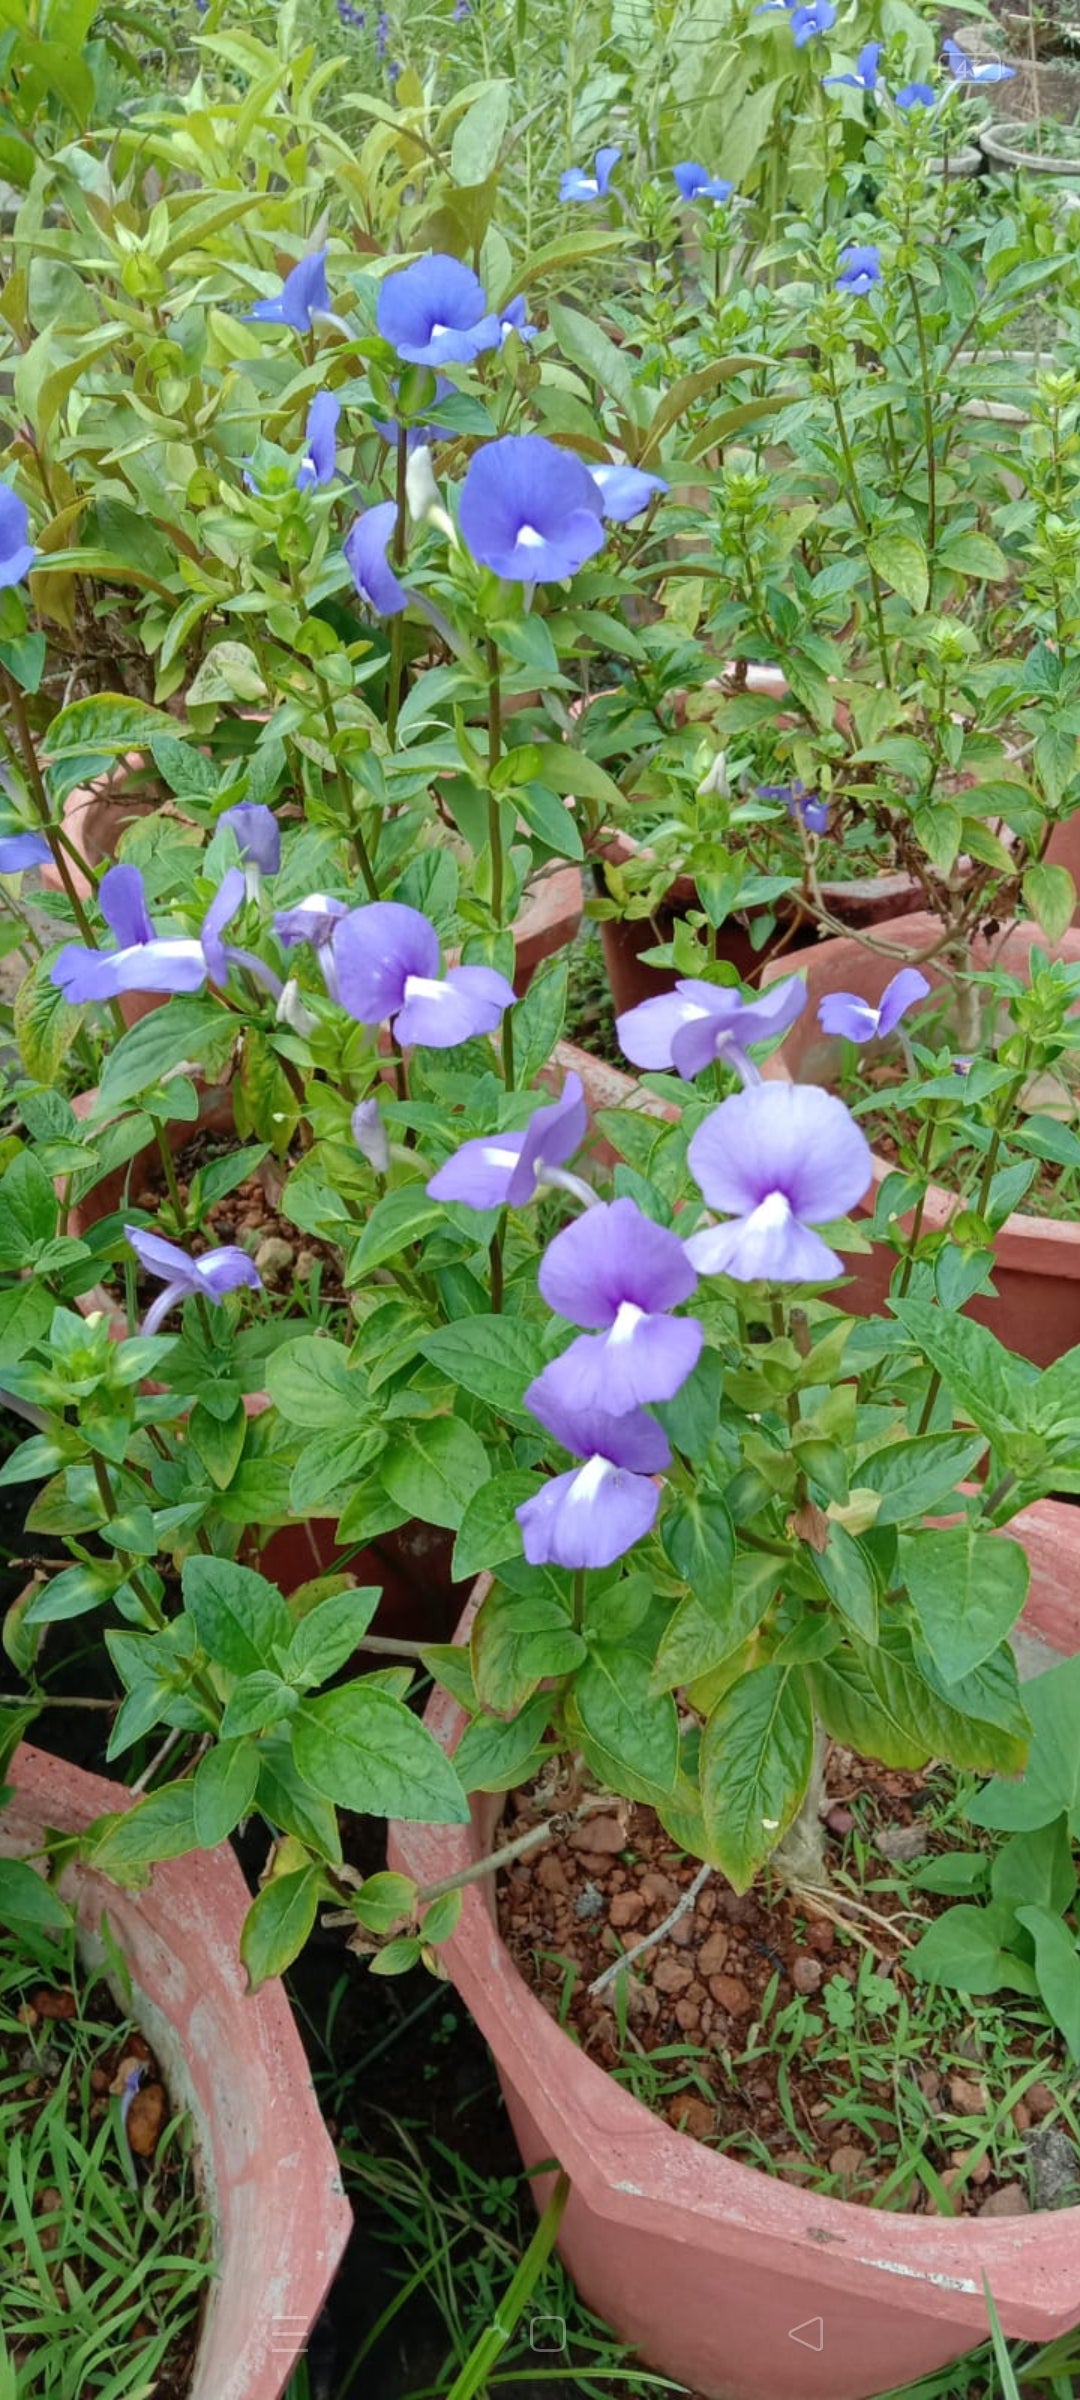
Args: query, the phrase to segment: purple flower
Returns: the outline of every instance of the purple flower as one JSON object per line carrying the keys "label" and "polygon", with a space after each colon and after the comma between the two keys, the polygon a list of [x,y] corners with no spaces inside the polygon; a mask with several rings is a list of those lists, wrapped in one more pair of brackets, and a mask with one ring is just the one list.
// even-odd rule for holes
{"label": "purple flower", "polygon": [[944,41],[942,54],[955,81],[987,85],[994,84],[1013,78],[1018,70],[999,61],[981,63],[976,65],[951,37]]}
{"label": "purple flower", "polygon": [[643,511],[656,496],[667,493],[670,487],[664,479],[626,464],[607,463],[598,466],[585,461],[588,472],[599,493],[603,518],[616,522],[626,522]]}
{"label": "purple flower", "polygon": [[344,554],[360,597],[380,615],[391,616],[401,612],[408,605],[409,593],[389,564],[387,555],[397,523],[396,502],[386,500],[366,510],[355,521],[344,543]]}
{"label": "purple flower", "polygon": [[590,176],[585,169],[574,166],[564,170],[561,176],[559,196],[563,202],[593,202],[607,195],[612,174],[622,155],[621,146],[599,148],[594,157],[594,173]]}
{"label": "purple flower", "polygon": [[818,1020],[826,1034],[841,1036],[860,1044],[886,1037],[893,1032],[909,1009],[928,994],[931,988],[928,979],[915,967],[900,969],[888,984],[877,1008],[853,992],[828,993],[819,1004]]}
{"label": "purple flower", "polygon": [[916,80],[908,83],[893,95],[895,105],[904,110],[908,110],[915,106],[930,107],[934,105],[937,96],[933,87],[927,83]]}
{"label": "purple flower", "polygon": [[496,1029],[506,1008],[514,1003],[514,989],[500,973],[486,966],[458,966],[442,976],[438,936],[421,912],[396,902],[374,902],[347,914],[335,928],[333,948],[341,1006],[360,1023],[373,1026],[389,1021],[400,1045],[446,1048]]}
{"label": "purple flower", "polygon": [[823,85],[844,85],[872,92],[877,86],[879,63],[883,48],[882,41],[872,41],[864,46],[857,59],[855,71],[827,75],[821,78]]}
{"label": "purple flower", "polygon": [[688,1162],[709,1206],[724,1211],[731,1221],[692,1235],[685,1245],[691,1262],[701,1274],[725,1273],[737,1281],[832,1281],[844,1271],[842,1262],[807,1221],[828,1222],[847,1213],[862,1197],[872,1180],[872,1156],[866,1139],[843,1103],[821,1087],[765,1082],[727,1098],[698,1129],[689,1145]]}
{"label": "purple flower", "polygon": [[528,342],[535,338],[539,328],[527,321],[527,304],[524,294],[518,294],[502,307],[499,313],[501,339],[503,346],[511,332],[515,332],[521,340]]}
{"label": "purple flower", "polygon": [[462,489],[459,514],[462,537],[474,558],[501,577],[530,584],[564,581],[604,544],[601,498],[593,476],[577,457],[538,436],[503,436],[481,447],[473,454]]}
{"label": "purple flower", "polygon": [[550,1308],[573,1324],[600,1330],[583,1333],[543,1370],[526,1395],[527,1404],[542,1416],[547,1399],[575,1412],[601,1410],[619,1417],[645,1403],[672,1399],[697,1364],[705,1336],[696,1318],[673,1318],[669,1312],[692,1294],[697,1280],[679,1237],[645,1217],[633,1199],[624,1197],[589,1208],[554,1238],[540,1264],[539,1289]]}
{"label": "purple flower", "polygon": [[125,2079],[120,2100],[120,2113],[121,2125],[125,2130],[133,2101],[144,2077],[145,2069],[141,2063],[137,2063],[130,2071]]}
{"label": "purple flower", "polygon": [[789,784],[757,786],[757,797],[782,801],[793,821],[801,822],[807,831],[820,835],[826,832],[828,824],[828,805],[807,790],[800,778]]}
{"label": "purple flower", "polygon": [[726,203],[735,188],[732,182],[711,175],[703,165],[692,161],[682,161],[672,168],[673,177],[682,197],[689,203],[711,200],[717,204]]}
{"label": "purple flower", "polygon": [[241,869],[229,870],[209,907],[198,937],[157,937],[147,911],[142,876],[135,867],[118,864],[107,871],[98,887],[97,900],[118,946],[107,952],[69,943],[59,953],[50,970],[50,979],[72,1004],[109,1000],[129,991],[194,993],[208,980],[223,984],[232,965],[247,968],[276,999],[281,993],[280,978],[255,954],[225,946],[220,936],[244,899],[245,879]]}
{"label": "purple flower", "polygon": [[40,835],[29,831],[0,837],[0,875],[14,874],[35,866],[47,863],[53,858],[48,842]]}
{"label": "purple flower", "polygon": [[254,866],[267,875],[274,875],[279,871],[281,859],[281,841],[279,825],[271,809],[263,804],[245,801],[224,811],[219,823],[232,829],[243,864]]}
{"label": "purple flower", "polygon": [[274,914],[274,927],[281,944],[288,949],[307,942],[315,949],[329,995],[334,1001],[338,999],[337,973],[333,955],[333,938],[336,927],[349,913],[347,903],[328,895],[313,892],[292,907]]}
{"label": "purple flower", "polygon": [[554,1393],[538,1394],[535,1384],[526,1396],[533,1413],[564,1449],[585,1462],[580,1467],[555,1477],[516,1511],[529,1564],[553,1563],[570,1570],[607,1567],[653,1528],[659,1505],[659,1491],[650,1478],[670,1463],[670,1447],[663,1429],[641,1409],[615,1417],[601,1411],[576,1411],[563,1406]]}
{"label": "purple flower", "polygon": [[353,5],[353,0],[337,0],[337,13],[343,26],[362,30],[366,21],[366,11]]}
{"label": "purple flower", "polygon": [[6,482],[0,481],[0,589],[11,587],[22,581],[38,554],[29,539],[29,513],[25,502]]}
{"label": "purple flower", "polygon": [[525,1206],[533,1200],[543,1184],[559,1180],[557,1172],[582,1144],[587,1128],[587,1112],[580,1078],[571,1072],[566,1077],[560,1098],[536,1110],[525,1130],[472,1139],[461,1146],[428,1183],[428,1194],[439,1200],[460,1202],[477,1209]]}
{"label": "purple flower", "polygon": [[471,13],[470,0],[456,0],[452,13],[453,21],[460,23],[466,21]]}
{"label": "purple flower", "polygon": [[483,351],[498,347],[501,339],[500,319],[488,311],[483,287],[474,272],[451,255],[436,253],[388,276],[381,285],[377,310],[378,331],[404,362],[437,366],[446,363],[469,363]]}
{"label": "purple flower", "polygon": [[279,294],[257,301],[247,313],[242,321],[283,324],[300,333],[310,331],[314,315],[329,314],[330,307],[326,273],[327,248],[300,260],[286,277]]}
{"label": "purple flower", "polygon": [[124,1234],[145,1272],[166,1285],[149,1309],[140,1331],[147,1335],[155,1333],[168,1313],[180,1301],[197,1294],[218,1305],[229,1291],[245,1286],[262,1290],[262,1281],[254,1263],[245,1251],[234,1245],[221,1246],[194,1260],[176,1245],[141,1229],[125,1225]]}
{"label": "purple flower", "polygon": [[807,995],[805,981],[793,976],[746,1001],[737,989],[688,978],[677,981],[674,991],[643,1002],[618,1017],[616,1028],[621,1047],[635,1065],[655,1072],[673,1067],[688,1081],[721,1057],[749,1081],[757,1081],[757,1073],[746,1056],[747,1046],[786,1031],[804,1009]]}
{"label": "purple flower", "polygon": [[791,23],[794,41],[797,47],[804,47],[813,38],[828,32],[836,22],[837,9],[832,0],[807,0],[807,4],[794,7],[791,11]]}
{"label": "purple flower", "polygon": [[308,412],[305,429],[305,450],[295,477],[296,486],[301,490],[333,482],[336,471],[336,431],[340,413],[340,402],[334,392],[323,390],[314,396]]}
{"label": "purple flower", "polygon": [[839,256],[839,271],[836,277],[836,289],[853,295],[864,296],[882,279],[879,251],[875,245],[849,245]]}
{"label": "purple flower", "polygon": [[386,1175],[390,1162],[389,1141],[377,1099],[371,1096],[357,1105],[352,1114],[351,1129],[356,1146],[378,1175]]}
{"label": "purple flower", "polygon": [[377,54],[380,60],[385,60],[389,47],[391,36],[391,29],[389,15],[384,7],[380,12],[377,22],[376,31],[376,44]]}

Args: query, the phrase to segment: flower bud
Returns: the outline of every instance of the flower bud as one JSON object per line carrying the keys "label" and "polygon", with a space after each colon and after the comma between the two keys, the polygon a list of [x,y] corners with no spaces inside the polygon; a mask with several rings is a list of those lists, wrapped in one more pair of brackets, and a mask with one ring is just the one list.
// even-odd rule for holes
{"label": "flower bud", "polygon": [[377,1098],[371,1097],[357,1104],[352,1116],[352,1133],[358,1148],[378,1175],[387,1173],[390,1161],[389,1139],[380,1114]]}

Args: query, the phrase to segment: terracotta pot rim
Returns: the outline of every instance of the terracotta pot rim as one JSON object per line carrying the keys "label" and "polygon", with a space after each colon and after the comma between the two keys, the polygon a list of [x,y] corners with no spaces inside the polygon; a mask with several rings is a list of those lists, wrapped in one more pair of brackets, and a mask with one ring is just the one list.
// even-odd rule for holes
{"label": "terracotta pot rim", "polygon": [[[984,2269],[997,2299],[1039,2331],[1046,2319],[1038,2313],[1039,2254],[1046,2240],[1071,2235],[1075,2254],[1075,2307],[1080,2311],[1080,2206],[1009,2220],[920,2218],[808,2192],[716,2152],[666,2124],[574,2045],[524,1983],[499,1934],[478,1885],[466,1886],[460,1925],[442,1952],[498,2062],[520,2063],[524,2090],[542,2084],[547,2107],[561,2113],[559,2159],[590,2210],[616,2224],[642,2221],[642,2205],[694,2218],[694,2243],[729,2259],[738,2251],[759,2257],[763,2241],[776,2251],[789,2246],[805,2274],[807,2242],[815,2245],[815,2272],[823,2291],[845,2292],[855,2265],[919,2284],[919,2309],[929,2315],[954,2314],[964,2300],[975,2337],[985,2332]],[[497,1802],[476,1803],[471,1826],[442,1828],[396,1824],[392,1830],[392,1862],[425,1880],[457,1871],[484,1854],[483,1819],[490,1821]],[[435,1691],[424,1720],[446,1749],[452,1750],[468,1720],[448,1692]],[[1016,1522],[1064,1528],[1080,1544],[1080,1514],[1049,1500],[1026,1510]],[[486,1586],[480,1578],[454,1637],[465,1638]],[[574,2058],[573,2103],[562,2101],[568,2052]],[[1020,1621],[1039,1632],[1038,1599]]]}

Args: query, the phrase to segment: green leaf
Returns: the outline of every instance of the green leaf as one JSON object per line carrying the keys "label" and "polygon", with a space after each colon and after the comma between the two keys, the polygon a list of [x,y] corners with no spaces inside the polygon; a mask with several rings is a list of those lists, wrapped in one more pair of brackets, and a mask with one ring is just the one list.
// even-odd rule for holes
{"label": "green leaf", "polygon": [[15,1157],[0,1181],[0,1267],[25,1268],[37,1252],[55,1236],[57,1223],[57,1200],[50,1177],[31,1151],[25,1149]]}
{"label": "green leaf", "polygon": [[265,1737],[260,1745],[260,1778],[257,1793],[257,1806],[270,1824],[294,1836],[334,1866],[341,1863],[342,1852],[336,1812],[329,1802],[317,1794],[298,1772],[287,1735],[278,1734]]}
{"label": "green leaf", "polygon": [[905,1963],[921,1980],[977,1996],[1005,1989],[1036,1996],[1037,1988],[1034,1971],[1007,1946],[1015,1936],[1016,1919],[1011,1904],[1002,1900],[985,1907],[961,1906],[948,1910],[932,1924],[905,1957]]}
{"label": "green leaf", "polygon": [[174,721],[167,713],[121,694],[104,692],[76,701],[58,713],[47,728],[43,741],[43,754],[50,768],[72,757],[81,763],[90,753],[100,757],[104,766],[132,751],[149,749],[155,736],[176,731]]}
{"label": "green leaf", "polygon": [[266,1578],[231,1561],[213,1556],[196,1555],[187,1559],[182,1570],[182,1588],[185,1605],[195,1622],[201,1644],[214,1664],[239,1677],[277,1664],[277,1654],[287,1650],[294,1630],[287,1604]]}
{"label": "green leaf", "polygon": [[1012,1628],[1023,1608],[1030,1576],[1029,1564],[1022,1545],[999,1533],[977,1531],[968,1523],[901,1536],[899,1547],[900,1572],[928,1646],[946,1681],[954,1683],[993,1654]]}
{"label": "green leaf", "polygon": [[268,1669],[260,1669],[239,1679],[230,1695],[220,1727],[222,1740],[259,1733],[292,1714],[297,1704],[297,1694],[281,1676]]}
{"label": "green leaf", "polygon": [[689,1496],[682,1496],[665,1512],[661,1526],[662,1545],[677,1574],[699,1600],[707,1601],[710,1595],[730,1595],[735,1558],[735,1532],[725,1501],[715,1493],[699,1489]]}
{"label": "green leaf", "polygon": [[51,955],[37,960],[18,985],[13,1004],[14,1031],[24,1066],[31,1079],[50,1087],[59,1082],[87,1010],[70,1006],[50,979]]}
{"label": "green leaf", "polygon": [[499,79],[485,86],[456,126],[451,144],[450,167],[454,183],[459,186],[475,186],[486,182],[497,166],[509,118],[512,88],[509,80]]}
{"label": "green leaf", "polygon": [[996,582],[1006,579],[1010,571],[1007,559],[997,544],[987,536],[976,531],[959,531],[947,535],[938,547],[937,560],[942,567],[983,581]]}
{"label": "green leaf", "polygon": [[0,1291],[0,1368],[16,1364],[42,1335],[50,1323],[53,1307],[51,1296],[39,1282],[16,1283],[6,1291]]}
{"label": "green leaf", "polygon": [[825,1552],[810,1554],[813,1570],[828,1593],[836,1609],[857,1634],[871,1643],[877,1640],[878,1620],[877,1588],[873,1572],[863,1548],[841,1525],[831,1522]]}
{"label": "green leaf", "polygon": [[201,1848],[212,1849],[225,1840],[249,1811],[259,1779],[259,1756],[255,1742],[245,1738],[218,1740],[199,1762],[194,1779],[194,1821],[197,1840]]}
{"label": "green leaf", "polygon": [[89,1864],[122,1887],[142,1884],[151,1864],[182,1855],[201,1847],[195,1827],[193,1778],[169,1784],[141,1799],[122,1815],[103,1820],[99,1834],[92,1828],[85,1838]]}
{"label": "green leaf", "polygon": [[548,311],[551,328],[562,356],[585,372],[597,386],[600,393],[611,398],[632,424],[638,420],[633,365],[630,356],[611,341],[594,318],[558,302],[552,302]]}
{"label": "green leaf", "polygon": [[360,1368],[350,1367],[345,1345],[321,1335],[288,1340],[274,1350],[266,1366],[266,1387],[285,1420],[313,1431],[356,1431],[358,1418],[364,1414],[367,1397],[367,1380]]}
{"label": "green leaf", "polygon": [[1038,1904],[1019,1906],[1016,1912],[1018,1921],[1033,1938],[1035,1946],[1035,1976],[1040,1996],[1074,2060],[1080,2061],[1080,1963],[1075,1938],[1059,1917]]}
{"label": "green leaf", "polygon": [[551,1697],[540,1691],[511,1719],[484,1713],[474,1718],[466,1728],[454,1753],[454,1767],[466,1791],[496,1792],[512,1789],[520,1782],[538,1750],[551,1717]]}
{"label": "green leaf", "polygon": [[519,1085],[528,1087],[548,1062],[562,1033],[567,1005],[568,967],[565,958],[558,957],[540,968],[532,978],[527,992],[514,1010],[513,1029],[516,1070]]}
{"label": "green leaf", "polygon": [[213,1413],[197,1401],[187,1422],[190,1442],[216,1489],[225,1491],[231,1483],[243,1453],[248,1422],[242,1401],[238,1401],[231,1414],[225,1418]]}
{"label": "green leaf", "polygon": [[232,1021],[215,1002],[196,996],[174,998],[141,1019],[124,1033],[107,1055],[93,1121],[115,1115],[128,1101],[160,1084],[163,1078],[185,1061],[202,1062],[215,1048],[229,1050],[232,1040]]}
{"label": "green leaf", "polygon": [[344,1508],[384,1449],[384,1435],[377,1426],[359,1424],[355,1431],[340,1430],[324,1433],[319,1441],[304,1445],[292,1473],[289,1486],[289,1508],[295,1516],[330,1513]]}
{"label": "green leaf", "polygon": [[187,704],[189,709],[221,702],[261,703],[267,699],[267,689],[256,656],[247,645],[227,639],[217,642],[207,655],[187,691]]}
{"label": "green leaf", "polygon": [[961,1315],[947,1313],[929,1303],[909,1297],[892,1303],[894,1312],[930,1365],[937,1370],[953,1397],[989,1439],[996,1443],[1013,1431],[1025,1429],[1030,1420],[1030,1401],[1036,1394],[1039,1379],[1036,1370],[1014,1356],[982,1324]]}
{"label": "green leaf", "polygon": [[651,1658],[628,1647],[610,1648],[597,1644],[576,1677],[566,1711],[589,1764],[602,1781],[617,1791],[649,1803],[674,1791],[678,1766],[679,1735],[677,1709],[670,1693],[656,1693],[651,1686]]}
{"label": "green leaf", "polygon": [[887,1631],[883,1622],[881,1643],[874,1648],[852,1635],[842,1650],[814,1663],[809,1672],[818,1711],[828,1732],[863,1756],[876,1757],[889,1767],[920,1768],[936,1755],[954,1766],[980,1772],[1017,1769],[1024,1763],[1026,1745],[1022,1732],[968,1711],[965,1695],[958,1689],[953,1706],[919,1672],[901,1629]]}
{"label": "green leaf", "polygon": [[853,1471],[854,1484],[878,1493],[881,1500],[874,1527],[897,1525],[941,1511],[985,1452],[986,1439],[959,1433],[928,1434],[888,1445],[863,1459]]}
{"label": "green leaf", "polygon": [[672,1689],[697,1681],[738,1650],[757,1629],[779,1589],[783,1573],[783,1563],[766,1556],[743,1552],[738,1555],[730,1584],[716,1583],[700,1595],[694,1590],[675,1608],[657,1649],[651,1676],[655,1689]]}
{"label": "green leaf", "polygon": [[315,1923],[321,1880],[319,1868],[311,1865],[272,1878],[258,1894],[248,1911],[240,1935],[240,1956],[248,1977],[249,1992],[254,1993],[268,1980],[281,1975],[300,1953]]}
{"label": "green leaf", "polygon": [[929,569],[924,545],[910,533],[888,532],[875,535],[867,544],[867,556],[876,573],[919,614],[925,609],[929,590]]}
{"label": "green leaf", "polygon": [[1024,903],[1050,942],[1058,942],[1072,923],[1077,906],[1077,891],[1072,875],[1065,867],[1039,863],[1027,869],[1023,877],[1022,888]]}
{"label": "green leaf", "polygon": [[459,1888],[438,1896],[424,1912],[420,1927],[420,1937],[425,1947],[438,1945],[449,1939],[456,1929],[461,1916],[464,1894]]}
{"label": "green leaf", "polygon": [[993,1897],[1011,1901],[1014,1907],[1026,1902],[1048,1909],[1058,1917],[1071,1907],[1076,1896],[1077,1878],[1065,1815],[1034,1832],[1015,1834],[996,1851],[989,1874]]}
{"label": "green leaf", "polygon": [[101,1606],[110,1599],[121,1579],[121,1571],[105,1562],[80,1563],[61,1571],[35,1593],[26,1610],[26,1622],[33,1625],[72,1620]]}
{"label": "green leaf", "polygon": [[382,1596],[380,1587],[351,1587],[328,1597],[301,1618],[295,1629],[282,1669],[288,1679],[294,1685],[314,1686],[326,1681],[346,1664],[373,1621]]}
{"label": "green leaf", "polygon": [[48,1930],[69,1931],[72,1921],[71,1911],[63,1904],[43,1877],[22,1860],[0,1859],[0,1925],[42,1928]]}
{"label": "green leaf", "polygon": [[352,1904],[361,1923],[369,1930],[383,1936],[390,1932],[395,1925],[412,1914],[416,1896],[417,1886],[410,1877],[390,1871],[382,1871],[364,1878],[362,1886],[353,1899]]}
{"label": "green leaf", "polygon": [[700,1787],[710,1853],[737,1891],[743,1892],[791,1825],[806,1791],[813,1762],[814,1736],[813,1710],[805,1677],[797,1671],[766,1664],[741,1677],[722,1698],[708,1719],[701,1744]]}
{"label": "green leaf", "polygon": [[1080,1744],[1077,1740],[1077,1726],[1080,1721],[1080,1654],[1028,1681],[1024,1687],[1024,1704],[1032,1727],[1026,1772],[1020,1782],[994,1781],[968,1804],[965,1812],[972,1823],[995,1830],[1032,1831],[1050,1824],[1064,1813],[1073,1839],[1080,1840]]}
{"label": "green leaf", "polygon": [[532,1423],[523,1405],[524,1388],[538,1375],[544,1363],[544,1344],[540,1329],[517,1318],[500,1315],[466,1316],[436,1329],[419,1342],[421,1353],[453,1384],[485,1402],[500,1415],[508,1415],[526,1424]]}
{"label": "green leaf", "polygon": [[403,1427],[398,1437],[389,1443],[379,1467],[380,1481],[392,1500],[425,1523],[459,1530],[468,1502],[492,1473],[489,1455],[478,1435],[458,1418],[448,1416],[416,1421]]}
{"label": "green leaf", "polygon": [[352,1254],[350,1268],[352,1278],[357,1279],[371,1269],[396,1257],[412,1243],[420,1239],[437,1224],[445,1221],[445,1204],[428,1199],[424,1184],[416,1180],[387,1193],[371,1210],[361,1236]]}
{"label": "green leaf", "polygon": [[402,1702],[369,1681],[359,1680],[302,1703],[293,1721],[293,1750],[297,1768],[314,1789],[339,1807],[409,1822],[462,1823],[468,1820],[468,1805],[454,1769],[431,1734]]}
{"label": "green leaf", "polygon": [[533,1588],[522,1590],[498,1582],[483,1602],[472,1627],[470,1650],[475,1691],[482,1704],[496,1713],[509,1715],[521,1707],[541,1680],[573,1672],[585,1655],[585,1644],[573,1625],[568,1611],[542,1573],[536,1570]]}
{"label": "green leaf", "polygon": [[522,1537],[516,1514],[517,1508],[534,1495],[538,1487],[537,1475],[519,1470],[495,1474],[473,1494],[463,1513],[453,1552],[452,1573],[455,1580],[468,1581],[481,1572],[492,1569],[522,1554]]}

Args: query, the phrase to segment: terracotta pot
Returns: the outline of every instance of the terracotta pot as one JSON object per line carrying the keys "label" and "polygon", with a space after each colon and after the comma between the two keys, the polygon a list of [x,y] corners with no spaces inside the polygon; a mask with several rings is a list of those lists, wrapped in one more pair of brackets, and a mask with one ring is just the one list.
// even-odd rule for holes
{"label": "terracotta pot", "polygon": [[581,869],[573,864],[549,868],[536,876],[524,891],[522,908],[513,928],[515,952],[514,988],[519,998],[525,993],[539,965],[574,941],[580,927],[585,902]]}
{"label": "terracotta pot", "polygon": [[[127,788],[143,765],[142,752],[132,752],[118,762],[112,773],[85,787],[77,787],[67,795],[62,812],[63,830],[70,844],[87,867],[100,867],[115,859],[122,834],[131,823],[153,812],[160,802],[149,793],[129,792]],[[69,869],[79,899],[91,898],[96,883],[69,857]],[[51,862],[41,868],[41,879],[46,888],[56,891],[64,889],[57,869]]]}
{"label": "terracotta pot", "polygon": [[[1014,1212],[996,1237],[994,1279],[997,1297],[982,1293],[967,1303],[967,1312],[991,1328],[1007,1346],[1045,1367],[1080,1340],[1080,1225]],[[837,938],[803,954],[797,962],[810,990],[807,1008],[762,1070],[765,1077],[828,1084],[835,1079],[844,1045],[824,1035],[816,1021],[819,1002],[829,991],[852,990],[876,1005],[901,960],[868,950],[856,940]],[[856,1314],[882,1313],[897,1256],[886,1244],[876,1244],[871,1251],[848,1260],[848,1279],[838,1296]],[[1034,925],[1018,925],[991,944],[976,944],[975,964],[985,966],[994,959],[1022,976],[1033,944],[1049,950],[1052,957],[1080,962],[1080,929],[1070,929],[1059,944],[1049,947]],[[928,950],[941,931],[934,917],[917,913],[880,928],[883,939],[917,955]],[[928,1193],[922,1222],[926,1231],[938,1230],[956,1213],[956,1198],[935,1184]],[[892,1162],[876,1156],[873,1187],[856,1215],[872,1215],[878,1189],[893,1168]],[[923,959],[924,971],[936,986],[945,980],[931,959]],[[776,981],[783,970],[778,966],[765,969],[764,984]],[[907,1231],[911,1216],[899,1220]]]}
{"label": "terracotta pot", "polygon": [[[861,2400],[940,2369],[988,2335],[982,2276],[986,2275],[1007,2336],[1045,2343],[1080,2319],[1080,2207],[1008,2221],[914,2217],[813,2195],[708,2149],[655,2117],[576,2046],[526,1987],[496,1932],[490,1878],[465,1888],[461,1921],[439,1956],[493,2050],[506,2105],[527,2168],[555,2158],[572,2178],[558,2249],[582,2297],[648,2364],[712,2400]],[[1034,1573],[1025,1629],[1069,1652],[1080,1648],[1080,1518],[1063,1504],[1041,1503],[1014,1523],[1028,1543]],[[397,1825],[391,1829],[390,1863],[425,1884],[461,1871],[489,1848],[503,1802],[487,1796],[474,1802],[473,1824],[457,1828]],[[425,1720],[447,1751],[454,1748],[466,1718],[447,1694],[436,1692]],[[538,2206],[551,2194],[551,2174],[532,2182]],[[465,1639],[476,1595],[457,1635]]]}
{"label": "terracotta pot", "polygon": [[[227,1845],[157,1865],[145,1889],[126,1891],[79,1864],[65,1872],[59,1888],[77,1908],[85,1952],[97,1964],[103,1916],[132,1973],[134,2013],[162,2063],[173,2098],[192,2112],[203,2188],[215,2222],[218,2279],[209,2292],[190,2400],[278,2400],[326,2296],[350,2234],[351,2215],[284,1988],[278,1980],[247,1996],[238,1938],[250,1898],[238,1862]],[[14,1796],[0,1813],[0,1854],[22,1855],[41,1845],[46,1828],[78,1834],[102,1813],[129,1805],[123,1788],[25,1744],[10,1769]]]}
{"label": "terracotta pot", "polygon": [[1065,867],[1072,874],[1078,897],[1072,920],[1074,926],[1080,923],[1080,810],[1055,826],[1044,853],[1046,863]]}

